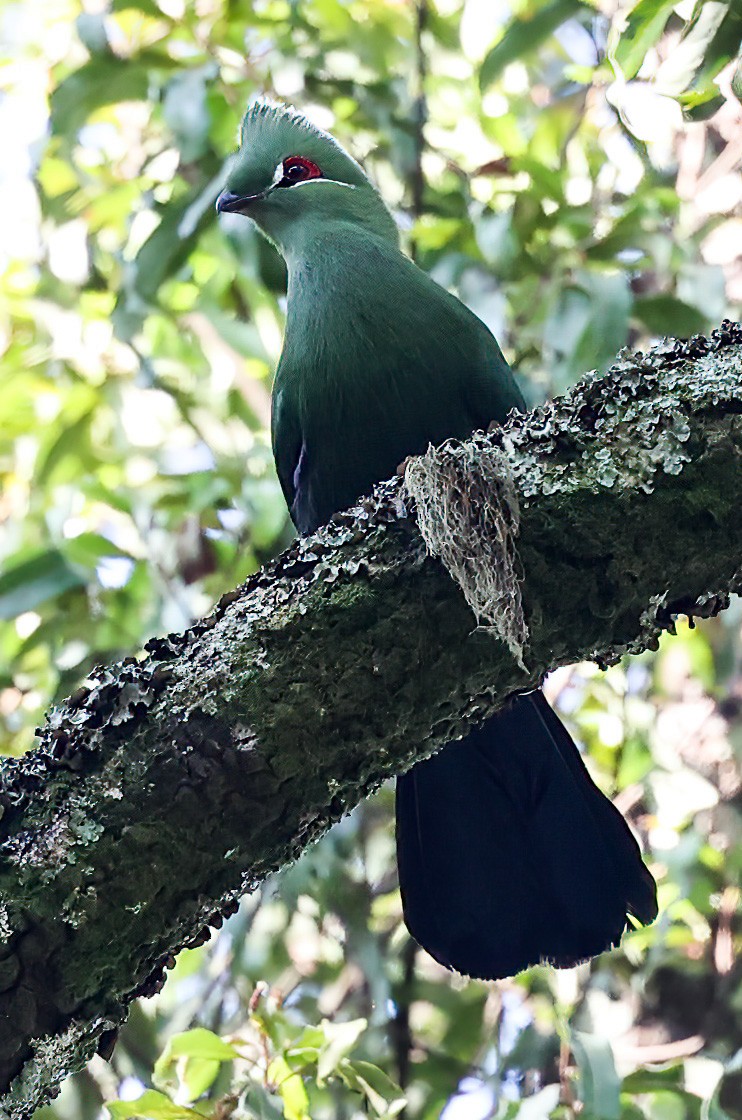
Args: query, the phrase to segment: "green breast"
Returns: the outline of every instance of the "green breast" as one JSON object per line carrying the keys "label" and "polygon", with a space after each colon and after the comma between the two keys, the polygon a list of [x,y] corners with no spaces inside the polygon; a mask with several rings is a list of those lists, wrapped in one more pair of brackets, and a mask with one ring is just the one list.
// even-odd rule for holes
{"label": "green breast", "polygon": [[473,430],[504,419],[509,409],[522,407],[522,397],[494,338],[481,321],[390,244],[345,230],[334,237],[325,232],[314,253],[289,262],[289,289],[286,339],[274,387],[273,443],[279,474],[298,530],[307,533],[391,475],[408,455],[418,454],[450,437],[464,438]]}

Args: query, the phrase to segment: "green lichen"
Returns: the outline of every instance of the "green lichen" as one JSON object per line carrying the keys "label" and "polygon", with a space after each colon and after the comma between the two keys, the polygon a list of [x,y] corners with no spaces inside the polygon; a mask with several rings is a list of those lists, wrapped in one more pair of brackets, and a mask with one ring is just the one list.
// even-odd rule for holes
{"label": "green lichen", "polygon": [[520,515],[517,492],[508,457],[503,449],[489,444],[484,436],[476,435],[464,443],[451,441],[438,448],[430,447],[426,454],[409,460],[405,472],[405,487],[414,500],[420,529],[430,555],[439,557],[462,591],[480,626],[489,630],[507,646],[519,665],[524,669],[523,652],[528,636],[521,598],[517,553],[517,539]]}
{"label": "green lichen", "polygon": [[[525,672],[502,642],[476,629],[466,601],[441,565],[428,556],[401,478],[393,480],[261,571],[188,631],[150,642],[148,659],[100,669],[87,687],[53,712],[36,751],[0,767],[0,838],[5,859],[0,866],[2,961],[16,982],[0,994],[0,1081],[15,1082],[4,1102],[9,1117],[23,1118],[54,1091],[64,1065],[77,1068],[122,1018],[131,999],[156,992],[178,948],[199,944],[234,906],[234,897],[292,858],[368,791],[484,718],[515,689],[535,684],[548,669],[586,657],[609,661],[671,626],[678,613],[706,616],[721,610],[739,584],[742,540],[742,331],[727,325],[711,339],[664,345],[646,356],[625,356],[603,379],[589,378],[564,399],[474,441],[495,461],[505,451],[520,511],[517,549],[527,641]],[[38,1025],[17,1028],[31,993]],[[490,545],[480,554],[497,564],[498,549]]]}

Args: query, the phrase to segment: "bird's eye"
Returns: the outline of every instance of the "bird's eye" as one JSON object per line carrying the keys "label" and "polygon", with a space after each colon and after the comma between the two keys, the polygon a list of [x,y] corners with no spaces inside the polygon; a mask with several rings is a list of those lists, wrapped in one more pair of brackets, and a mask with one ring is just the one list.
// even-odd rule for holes
{"label": "bird's eye", "polygon": [[282,176],[277,185],[281,187],[288,187],[303,181],[323,177],[321,169],[311,161],[303,157],[297,156],[291,156],[283,160],[282,167]]}

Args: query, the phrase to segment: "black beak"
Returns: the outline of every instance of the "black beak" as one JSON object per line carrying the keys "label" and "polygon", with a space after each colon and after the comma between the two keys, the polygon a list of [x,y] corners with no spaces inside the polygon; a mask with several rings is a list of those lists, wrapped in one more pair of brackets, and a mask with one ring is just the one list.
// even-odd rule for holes
{"label": "black beak", "polygon": [[221,192],[216,201],[216,209],[218,213],[242,213],[246,211],[250,203],[264,198],[268,192],[264,191],[253,195],[241,196],[226,189]]}
{"label": "black beak", "polygon": [[260,195],[236,195],[232,194],[231,190],[222,190],[221,195],[216,200],[216,214],[239,214],[242,208],[251,204],[253,198],[260,197]]}

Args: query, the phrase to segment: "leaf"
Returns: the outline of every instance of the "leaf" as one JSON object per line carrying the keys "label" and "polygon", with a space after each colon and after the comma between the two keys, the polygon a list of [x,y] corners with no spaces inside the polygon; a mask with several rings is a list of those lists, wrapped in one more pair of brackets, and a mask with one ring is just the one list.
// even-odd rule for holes
{"label": "leaf", "polygon": [[621,32],[611,57],[627,81],[635,77],[641,66],[649,49],[658,41],[677,0],[639,0],[629,14],[626,28]]}
{"label": "leaf", "polygon": [[558,291],[556,299],[544,327],[544,345],[554,351],[559,387],[565,387],[589,369],[604,369],[615,357],[617,351],[627,342],[632,297],[625,272],[599,272],[583,272],[579,278],[579,285],[569,285]]}
{"label": "leaf", "polygon": [[572,354],[572,372],[576,375],[592,368],[603,370],[627,340],[632,297],[626,274],[621,271],[601,274],[592,274],[585,289],[590,299],[590,308],[586,324]]}
{"label": "leaf", "polygon": [[546,1120],[551,1116],[559,1104],[560,1088],[559,1084],[550,1084],[521,1101],[517,1113],[517,1120]]}
{"label": "leaf", "polygon": [[[61,82],[51,93],[50,102],[52,130],[55,134],[65,136],[76,133],[94,111],[104,106],[123,101],[146,100],[154,77],[158,72],[168,72],[179,68],[179,63],[161,50],[151,49],[142,51],[133,58],[120,58],[113,54],[96,54]],[[159,18],[166,18],[160,11]]]}
{"label": "leaf", "polygon": [[131,554],[120,548],[105,537],[99,534],[91,532],[85,532],[64,542],[63,555],[73,566],[83,568],[94,571],[101,560],[105,558],[119,558],[132,560]]}
{"label": "leaf", "polygon": [[682,1085],[684,1073],[684,1067],[682,1063],[677,1063],[662,1069],[640,1069],[626,1076],[623,1081],[623,1091],[638,1095],[666,1089]]}
{"label": "leaf", "polygon": [[715,80],[722,68],[739,55],[742,33],[742,10],[727,0],[708,0],[703,4],[697,3],[676,49],[663,64],[657,75],[658,84],[675,94],[683,109],[685,120],[703,121],[714,115],[725,103],[726,99]]}
{"label": "leaf", "polygon": [[292,1070],[283,1056],[279,1055],[271,1061],[268,1067],[267,1074],[268,1081],[273,1083],[277,1092],[283,1101],[284,1109],[284,1117],[288,1120],[309,1120],[309,1101],[305,1086],[300,1075]]}
{"label": "leaf", "polygon": [[160,223],[140,248],[133,265],[134,273],[133,286],[138,296],[148,302],[153,302],[162,283],[174,274],[187,257],[204,228],[215,219],[214,204],[221,188],[223,176],[220,168],[219,173],[211,180],[196,187],[183,197],[165,207]]}
{"label": "leaf", "polygon": [[114,1120],[128,1120],[128,1118],[140,1117],[144,1120],[197,1120],[203,1120],[202,1114],[184,1106],[176,1104],[165,1095],[154,1090],[147,1090],[135,1101],[118,1101],[106,1102],[105,1106]]}
{"label": "leaf", "polygon": [[261,1085],[257,1084],[251,1084],[245,1094],[244,1102],[248,1109],[242,1115],[251,1120],[285,1120],[283,1102]]}
{"label": "leaf", "polygon": [[55,482],[70,481],[75,478],[79,478],[81,471],[81,462],[89,454],[90,434],[90,427],[95,411],[94,407],[90,407],[74,420],[62,426],[56,439],[51,445],[45,455],[40,457],[35,477],[39,485],[48,485],[52,475],[56,475]]}
{"label": "leaf", "polygon": [[318,1047],[304,1046],[292,1046],[286,1052],[286,1058],[292,1069],[297,1072],[305,1069],[317,1063],[320,1051]]}
{"label": "leaf", "polygon": [[0,574],[0,620],[10,620],[27,611],[74,588],[84,587],[87,581],[85,577],[71,567],[58,549],[52,548],[35,554]]}
{"label": "leaf", "polygon": [[401,1088],[382,1070],[377,1066],[362,1060],[353,1061],[344,1060],[338,1072],[346,1083],[357,1091],[362,1092],[378,1116],[391,1118],[398,1115],[406,1106],[406,1098]]}
{"label": "leaf", "polygon": [[682,108],[684,117],[687,121],[696,122],[708,120],[718,112],[726,102],[726,97],[718,92],[718,87],[715,82],[710,84],[701,90],[692,90],[678,98]]}
{"label": "leaf", "polygon": [[720,69],[738,53],[742,23],[742,19],[725,0],[704,0],[696,5],[692,17],[684,29],[680,42],[676,44],[657,72],[656,82],[658,91],[676,96],[686,93],[692,84],[698,89],[703,88]]}
{"label": "leaf", "polygon": [[166,122],[171,130],[180,150],[182,160],[187,163],[193,162],[201,157],[208,148],[211,120],[206,97],[206,81],[214,76],[209,66],[175,75],[166,88],[163,103],[163,114]]}
{"label": "leaf", "polygon": [[564,185],[561,173],[553,170],[539,161],[528,156],[520,156],[517,161],[517,170],[527,172],[531,179],[538,189],[541,195],[562,202],[564,198]]}
{"label": "leaf", "polygon": [[702,311],[707,320],[715,321],[723,316],[727,303],[723,269],[716,265],[707,265],[699,261],[695,263],[690,262],[681,269],[676,278],[676,293],[678,298]]}
{"label": "leaf", "polygon": [[219,1061],[232,1060],[239,1057],[239,1052],[234,1046],[206,1028],[196,1028],[174,1035],[169,1039],[163,1055],[168,1054],[173,1058],[182,1056],[203,1058]]}
{"label": "leaf", "polygon": [[297,1037],[293,1039],[285,1053],[287,1060],[293,1061],[292,1068],[300,1067],[304,1064],[311,1064],[317,1061],[319,1053],[325,1041],[325,1035],[322,1029],[318,1027],[306,1025]]}
{"label": "leaf", "polygon": [[60,83],[52,92],[50,101],[52,130],[59,135],[69,135],[74,133],[82,126],[93,111],[105,105],[127,100],[145,100],[149,87],[149,66],[141,60],[124,60],[112,55],[96,55]]}
{"label": "leaf", "polygon": [[551,2],[538,8],[532,16],[515,19],[507,27],[503,36],[490,51],[482,62],[479,78],[480,90],[485,91],[501,74],[507,65],[536,49],[546,39],[563,23],[572,17],[585,6],[582,0],[551,0]]}
{"label": "leaf", "polygon": [[89,13],[83,12],[76,19],[76,29],[78,36],[88,52],[93,55],[105,55],[110,57],[112,54],[107,36],[105,20],[102,13]]}
{"label": "leaf", "polygon": [[194,1058],[188,1058],[178,1068],[178,1080],[184,1097],[191,1101],[196,1101],[201,1095],[209,1090],[218,1076],[220,1068],[220,1062],[206,1059]]}
{"label": "leaf", "polygon": [[619,1120],[621,1109],[620,1098],[621,1082],[616,1069],[612,1050],[608,1041],[595,1035],[579,1031],[571,1032],[570,1044],[580,1073],[579,1086],[579,1095],[586,1112],[597,1120]]}
{"label": "leaf", "polygon": [[179,1086],[185,1089],[189,1100],[195,1100],[212,1085],[218,1074],[221,1063],[239,1057],[239,1052],[229,1043],[205,1028],[196,1028],[172,1036],[154,1066],[154,1080],[163,1087],[172,1082],[175,1071]]}
{"label": "leaf", "polygon": [[342,1023],[335,1024],[323,1019],[321,1027],[324,1033],[325,1041],[320,1051],[317,1072],[317,1082],[320,1086],[336,1069],[341,1060],[349,1054],[367,1027],[367,1019],[358,1019]]}
{"label": "leaf", "polygon": [[646,1103],[646,1115],[652,1120],[697,1120],[700,1110],[700,1099],[686,1090],[678,1089],[658,1092],[650,1096]]}
{"label": "leaf", "polygon": [[678,337],[687,337],[704,331],[708,324],[706,316],[698,309],[671,295],[659,295],[639,298],[634,301],[633,314],[655,335],[672,335]]}

